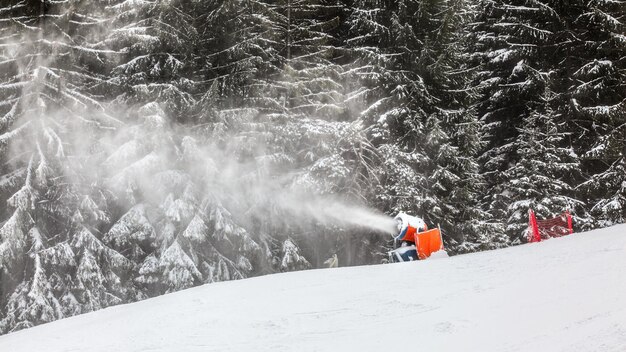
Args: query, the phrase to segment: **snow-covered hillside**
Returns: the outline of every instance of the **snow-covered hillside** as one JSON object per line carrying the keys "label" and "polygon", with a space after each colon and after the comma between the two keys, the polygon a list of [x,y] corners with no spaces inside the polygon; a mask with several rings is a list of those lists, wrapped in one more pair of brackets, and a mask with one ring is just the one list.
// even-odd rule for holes
{"label": "snow-covered hillside", "polygon": [[410,263],[308,271],[275,275],[209,285],[133,304],[118,306],[93,313],[63,320],[0,337],[0,352],[63,351],[400,351],[615,351],[626,352],[626,225],[502,250]]}

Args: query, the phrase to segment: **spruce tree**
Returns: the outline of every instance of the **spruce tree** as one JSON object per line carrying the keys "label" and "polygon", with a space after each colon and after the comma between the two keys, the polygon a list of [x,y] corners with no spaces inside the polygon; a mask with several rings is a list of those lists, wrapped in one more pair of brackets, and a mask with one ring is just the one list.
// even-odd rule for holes
{"label": "spruce tree", "polygon": [[462,55],[465,24],[472,19],[470,3],[462,1],[449,2],[433,1],[406,1],[373,10],[371,1],[355,2],[350,19],[350,38],[348,42],[356,58],[356,69],[360,71],[366,88],[361,93],[369,105],[363,112],[370,138],[378,149],[384,164],[382,174],[386,181],[376,191],[380,199],[390,211],[408,211],[424,217],[432,224],[440,224],[451,247],[456,243],[465,242],[461,250],[472,250],[479,241],[485,246],[491,239],[487,216],[479,207],[479,195],[484,183],[478,172],[476,156],[483,143],[479,134],[480,124],[471,105],[473,98],[472,91],[464,89],[472,75],[472,69],[462,66],[466,58]]}
{"label": "spruce tree", "polygon": [[[518,165],[526,165],[528,156],[523,154],[519,146],[528,142],[528,119],[542,119],[544,126],[550,126],[560,133],[568,132],[568,124],[559,104],[564,88],[558,78],[562,65],[563,57],[559,55],[559,45],[567,41],[568,21],[573,21],[569,16],[569,6],[559,6],[558,2],[546,1],[537,2],[525,1],[488,1],[479,3],[479,16],[471,29],[476,42],[473,58],[479,69],[475,85],[481,93],[476,106],[483,123],[488,142],[480,159],[488,186],[492,191],[484,198],[485,210],[491,213],[497,224],[496,231],[508,234],[512,240],[521,238],[520,230],[528,222],[521,202],[511,205],[520,194],[515,185],[519,180],[510,171]],[[561,182],[571,185],[575,182],[576,173],[571,171],[579,168],[578,154],[572,153],[552,162],[571,166],[560,168],[558,172],[533,168],[540,176],[549,178],[555,185]],[[571,199],[568,206],[580,205],[570,187],[554,187],[546,189],[527,190],[523,192],[536,192],[557,199],[563,197]],[[549,144],[549,148],[560,150],[572,149],[570,134],[558,137],[558,144]],[[554,215],[568,209],[556,209],[558,205],[565,206],[564,202],[555,202],[547,214]],[[526,207],[535,205],[528,203]]]}
{"label": "spruce tree", "polygon": [[[580,202],[570,196],[572,192],[571,179],[564,177],[578,172],[579,167],[578,158],[572,149],[563,146],[569,134],[560,130],[554,118],[555,114],[549,108],[544,112],[533,112],[524,119],[519,136],[515,143],[515,148],[519,157],[518,162],[511,165],[505,172],[505,176],[508,180],[505,186],[507,190],[506,198],[509,203],[507,235],[515,241],[520,242],[527,240],[528,210],[533,208],[538,218],[552,218],[567,210],[574,209]],[[554,95],[547,95],[546,100],[550,99]],[[551,101],[546,101],[545,105],[549,106]]]}
{"label": "spruce tree", "polygon": [[568,124],[574,136],[571,143],[582,159],[582,171],[587,177],[578,189],[588,203],[588,208],[594,220],[582,223],[585,228],[623,223],[626,216],[624,165],[624,156],[626,149],[626,64],[622,58],[626,43],[624,37],[626,30],[624,19],[626,8],[622,1],[591,1],[580,5],[574,24],[575,41],[565,49],[568,55],[569,88],[565,96],[569,101],[563,103],[564,109],[570,118]]}

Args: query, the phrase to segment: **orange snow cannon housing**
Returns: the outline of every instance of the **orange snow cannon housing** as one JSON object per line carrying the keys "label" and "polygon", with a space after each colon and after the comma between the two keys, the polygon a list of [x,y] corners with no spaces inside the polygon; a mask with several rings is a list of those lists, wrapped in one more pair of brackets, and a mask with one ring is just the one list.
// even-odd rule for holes
{"label": "orange snow cannon housing", "polygon": [[[409,225],[405,234],[402,240],[414,243],[417,243],[416,235],[419,234],[416,228],[410,225]],[[428,230],[427,224],[426,226],[425,224],[423,229]]]}
{"label": "orange snow cannon housing", "polygon": [[[440,228],[435,228],[430,230],[429,230],[415,234],[415,242],[419,259],[422,260],[428,258],[433,253],[443,249],[443,244],[441,236]],[[407,233],[408,236],[408,230]]]}

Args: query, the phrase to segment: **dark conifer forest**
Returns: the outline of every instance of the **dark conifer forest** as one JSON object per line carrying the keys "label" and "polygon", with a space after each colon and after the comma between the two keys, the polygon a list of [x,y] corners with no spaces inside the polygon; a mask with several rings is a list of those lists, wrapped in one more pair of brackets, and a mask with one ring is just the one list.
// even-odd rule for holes
{"label": "dark conifer forest", "polygon": [[526,242],[529,207],[544,219],[570,210],[576,232],[626,222],[626,0],[604,0],[0,0],[0,334],[119,304],[131,302],[207,283],[279,272],[322,267],[325,260],[337,253],[340,266],[382,263],[392,237],[361,226],[348,207],[375,210],[392,216],[401,210],[424,218],[429,225],[440,225],[447,250],[453,254],[495,249]]}

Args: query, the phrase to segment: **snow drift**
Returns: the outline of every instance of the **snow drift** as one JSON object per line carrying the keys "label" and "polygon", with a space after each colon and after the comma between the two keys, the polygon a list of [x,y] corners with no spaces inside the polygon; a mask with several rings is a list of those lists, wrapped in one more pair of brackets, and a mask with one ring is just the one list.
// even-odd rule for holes
{"label": "snow drift", "polygon": [[306,271],[207,285],[141,302],[112,308],[51,323],[0,337],[0,351],[22,352],[41,351],[292,351],[613,351],[626,351],[626,224],[610,228],[502,250],[399,264]]}

